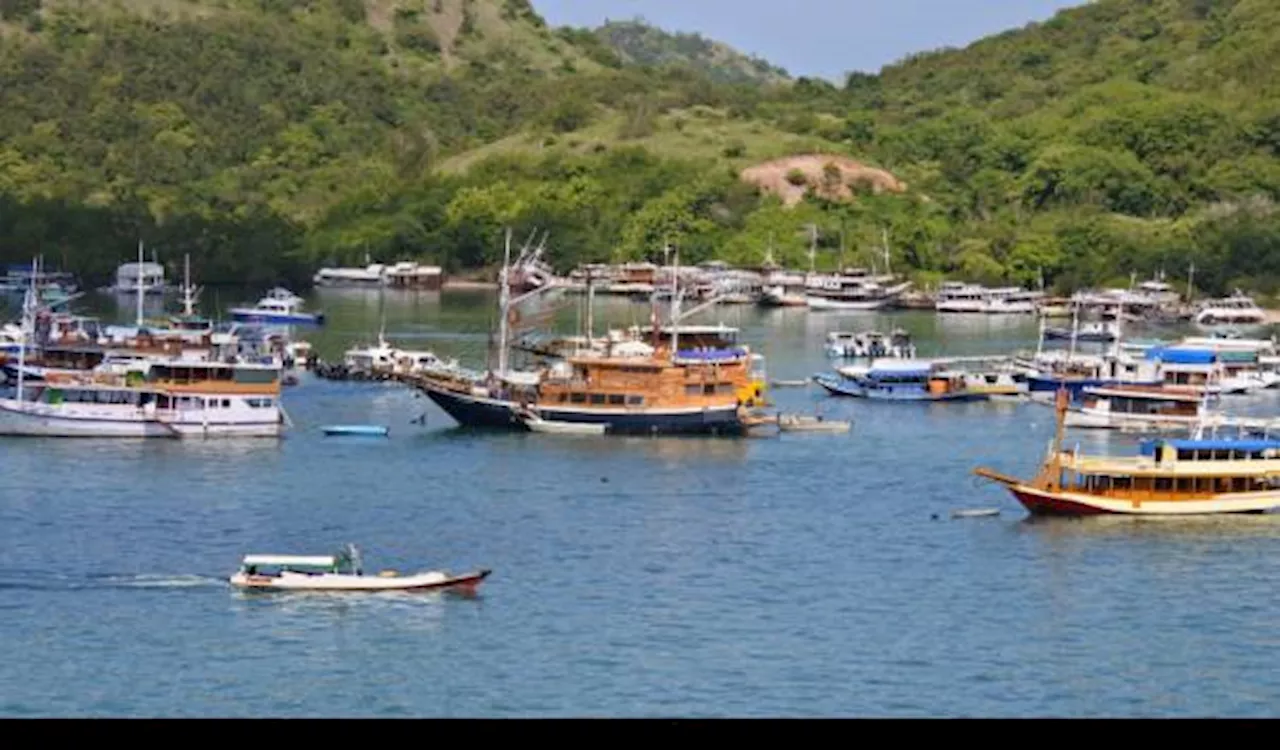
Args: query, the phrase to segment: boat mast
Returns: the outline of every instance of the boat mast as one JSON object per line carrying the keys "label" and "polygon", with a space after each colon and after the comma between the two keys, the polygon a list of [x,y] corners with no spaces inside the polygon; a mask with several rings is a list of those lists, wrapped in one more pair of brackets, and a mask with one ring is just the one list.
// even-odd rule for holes
{"label": "boat mast", "polygon": [[1080,300],[1073,305],[1073,323],[1070,348],[1069,352],[1068,361],[1074,361],[1076,351],[1079,326],[1079,318]]}
{"label": "boat mast", "polygon": [[498,371],[499,376],[505,376],[507,368],[507,340],[509,333],[508,329],[509,299],[508,271],[510,262],[512,233],[509,227],[506,232],[504,262],[500,275],[500,292],[499,303],[500,311],[499,334]]}
{"label": "boat mast", "polygon": [[143,242],[140,238],[138,248],[138,269],[137,280],[136,325],[140,332],[143,326],[144,304],[144,280],[143,265],[144,259]]}
{"label": "boat mast", "polygon": [[29,281],[29,286],[24,295],[22,323],[21,327],[19,347],[18,375],[16,393],[17,400],[20,406],[23,400],[26,344],[28,336],[27,331],[29,324],[32,329],[32,337],[34,341],[34,328],[32,317],[35,301],[36,278],[37,272],[36,261],[33,257],[32,266],[32,274]]}
{"label": "boat mast", "polygon": [[587,285],[586,306],[586,343],[588,350],[592,349],[594,337],[594,317],[593,313],[595,288],[594,284],[595,278],[595,269],[589,267],[587,270],[586,287]]}
{"label": "boat mast", "polygon": [[678,327],[680,300],[680,295],[678,286],[679,274],[679,265],[678,248],[673,252],[672,279],[672,293],[671,314],[672,336],[671,353],[672,361],[674,361],[678,350]]}
{"label": "boat mast", "polygon": [[1056,393],[1055,406],[1056,420],[1055,433],[1052,446],[1052,457],[1050,465],[1052,472],[1048,478],[1048,489],[1055,490],[1061,489],[1061,480],[1062,466],[1061,459],[1065,428],[1065,418],[1069,403],[1069,396],[1066,387],[1062,384]]}
{"label": "boat mast", "polygon": [[891,257],[887,231],[887,228],[882,228],[883,251],[885,264],[885,271],[886,275],[892,275],[891,266]]}

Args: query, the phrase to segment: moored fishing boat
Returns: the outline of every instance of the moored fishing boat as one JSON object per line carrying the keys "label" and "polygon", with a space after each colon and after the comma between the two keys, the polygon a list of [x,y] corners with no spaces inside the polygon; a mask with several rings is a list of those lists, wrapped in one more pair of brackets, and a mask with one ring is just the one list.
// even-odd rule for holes
{"label": "moored fishing boat", "polygon": [[976,468],[973,473],[1003,485],[1032,514],[1076,516],[1110,514],[1153,516],[1175,516],[1264,512],[1280,508],[1280,441],[1272,439],[1163,439],[1144,441],[1137,457],[1087,456],[1061,449],[1069,399],[1064,389],[1057,397],[1057,429],[1038,476],[1028,480],[1006,476],[986,468]]}
{"label": "moored fishing boat", "polygon": [[832,395],[892,401],[975,401],[988,399],[992,394],[970,388],[963,373],[949,371],[937,363],[926,361],[900,360],[876,360],[864,373],[847,368],[835,374],[818,374],[813,379]]}
{"label": "moored fishing boat", "polygon": [[243,558],[239,569],[228,582],[239,589],[262,591],[362,592],[415,592],[453,590],[471,593],[492,573],[488,568],[456,575],[443,571],[426,571],[403,575],[391,570],[385,570],[376,575],[364,574],[358,549],[349,544],[347,549],[337,555],[319,556],[275,555],[248,555]]}

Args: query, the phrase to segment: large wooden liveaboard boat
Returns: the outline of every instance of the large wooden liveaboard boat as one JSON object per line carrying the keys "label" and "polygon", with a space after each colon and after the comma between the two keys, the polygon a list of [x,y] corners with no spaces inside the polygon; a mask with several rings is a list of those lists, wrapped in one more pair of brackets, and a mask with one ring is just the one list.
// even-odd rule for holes
{"label": "large wooden liveaboard boat", "polygon": [[763,377],[756,369],[762,361],[746,347],[681,349],[680,345],[679,294],[673,294],[672,323],[666,335],[650,326],[651,343],[633,338],[606,341],[602,350],[594,346],[535,369],[516,371],[508,366],[509,327],[524,296],[511,301],[506,268],[510,267],[510,238],[502,277],[499,326],[498,367],[484,374],[428,373],[409,380],[462,426],[529,430],[528,421],[605,425],[608,433],[647,434],[743,434],[746,429],[747,409],[763,397]]}
{"label": "large wooden liveaboard boat", "polygon": [[1017,500],[1033,514],[1075,516],[1108,514],[1171,516],[1265,512],[1280,507],[1280,439],[1159,439],[1144,442],[1138,457],[1087,456],[1061,449],[1069,399],[1064,389],[1057,397],[1057,432],[1038,475],[1028,480],[1005,476],[986,468],[975,469],[974,473],[1005,486]]}

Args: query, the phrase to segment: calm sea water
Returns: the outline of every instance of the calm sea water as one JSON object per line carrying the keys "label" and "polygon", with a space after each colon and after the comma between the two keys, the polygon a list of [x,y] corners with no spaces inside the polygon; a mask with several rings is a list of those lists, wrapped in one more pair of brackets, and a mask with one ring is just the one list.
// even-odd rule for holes
{"label": "calm sea water", "polygon": [[[1273,715],[1280,693],[1272,567],[1280,563],[1280,519],[1030,521],[1012,500],[969,474],[977,463],[1022,475],[1034,470],[1052,432],[1050,410],[1033,404],[899,405],[830,400],[809,389],[775,390],[779,406],[854,419],[850,435],[792,435],[767,439],[641,439],[467,433],[426,400],[396,386],[321,382],[308,377],[284,398],[296,429],[283,441],[140,442],[0,440],[0,715],[19,716],[1256,716]],[[745,341],[768,355],[772,379],[803,378],[826,367],[821,343],[827,330],[903,326],[914,332],[923,354],[999,352],[1032,343],[1035,323],[945,320],[931,314],[839,315],[742,308],[702,317],[741,326]],[[224,583],[245,552],[327,554],[348,541],[360,544],[370,569],[494,568],[480,596],[240,595]],[[481,365],[492,307],[489,293],[387,297],[329,293],[313,302],[331,315],[327,328],[307,334],[325,357],[375,335],[384,315],[388,339]],[[387,440],[325,438],[319,425],[350,422],[390,424]],[[645,306],[602,302],[596,324],[645,322]],[[1079,438],[1087,450],[1125,451],[1130,440],[1106,435]],[[1275,395],[1235,400],[1241,412],[1275,414]],[[950,510],[998,506],[1000,517],[951,521]],[[571,306],[557,316],[571,330],[578,314]]]}

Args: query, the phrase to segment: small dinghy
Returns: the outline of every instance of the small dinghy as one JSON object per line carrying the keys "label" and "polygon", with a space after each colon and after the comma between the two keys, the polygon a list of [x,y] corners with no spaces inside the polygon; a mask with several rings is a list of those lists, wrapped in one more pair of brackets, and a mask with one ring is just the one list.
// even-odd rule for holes
{"label": "small dinghy", "polygon": [[608,424],[598,423],[583,423],[552,421],[545,420],[533,412],[527,411],[520,411],[519,416],[520,420],[533,432],[548,434],[581,435],[601,435],[606,433]]}
{"label": "small dinghy", "polygon": [[253,555],[244,556],[239,571],[229,579],[230,584],[243,590],[275,591],[374,592],[412,592],[453,590],[471,594],[493,572],[487,568],[455,576],[443,571],[428,571],[402,575],[394,571],[383,571],[376,575],[364,575],[359,553],[354,545],[349,545],[344,552],[330,556]]}
{"label": "small dinghy", "polygon": [[974,518],[991,517],[1000,515],[1000,509],[973,509],[969,510],[957,510],[952,512],[952,518],[956,519],[967,518]]}
{"label": "small dinghy", "polygon": [[771,385],[774,387],[806,387],[810,381],[801,379],[803,380],[778,380],[772,381]]}
{"label": "small dinghy", "polygon": [[784,431],[799,432],[814,432],[841,433],[850,431],[852,425],[851,421],[835,420],[828,420],[820,416],[788,415],[779,415],[777,420],[779,428]]}
{"label": "small dinghy", "polygon": [[374,425],[332,425],[321,428],[326,435],[335,436],[385,437],[389,434],[389,427]]}

